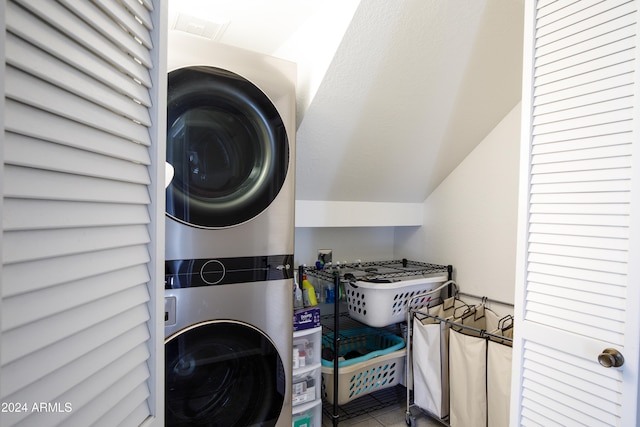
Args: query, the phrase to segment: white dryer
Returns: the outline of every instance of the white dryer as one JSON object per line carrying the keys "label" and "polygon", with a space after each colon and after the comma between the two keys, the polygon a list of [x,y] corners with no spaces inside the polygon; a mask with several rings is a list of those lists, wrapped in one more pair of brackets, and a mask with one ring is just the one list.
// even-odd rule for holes
{"label": "white dryer", "polygon": [[166,192],[165,335],[165,419],[167,426],[203,426],[240,427],[257,425],[283,427],[291,425],[292,300],[293,272],[295,123],[295,65],[285,61],[218,44],[206,39],[178,31],[170,31],[168,41],[167,161],[173,168],[174,174]]}

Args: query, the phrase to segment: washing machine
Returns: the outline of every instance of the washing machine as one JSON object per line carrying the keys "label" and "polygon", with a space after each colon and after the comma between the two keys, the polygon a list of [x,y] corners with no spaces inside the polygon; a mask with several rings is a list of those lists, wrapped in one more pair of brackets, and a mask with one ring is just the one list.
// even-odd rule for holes
{"label": "washing machine", "polygon": [[198,36],[172,30],[168,36],[167,163],[172,173],[166,189],[165,312],[165,425],[170,426],[281,426],[291,426],[292,301],[293,271],[295,121],[295,65],[283,60],[218,44]]}

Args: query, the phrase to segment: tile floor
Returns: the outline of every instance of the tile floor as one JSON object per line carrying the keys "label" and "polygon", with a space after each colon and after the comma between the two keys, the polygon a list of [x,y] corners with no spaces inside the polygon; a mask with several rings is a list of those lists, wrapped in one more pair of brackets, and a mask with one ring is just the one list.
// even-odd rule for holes
{"label": "tile floor", "polygon": [[[400,385],[396,387],[367,395],[339,407],[338,426],[343,427],[406,427],[406,411],[407,407],[406,396],[406,389]],[[411,412],[415,418],[415,427],[440,427],[447,426],[446,422],[442,422],[431,417],[416,407],[411,407]],[[322,427],[333,427],[333,406],[324,402]]]}

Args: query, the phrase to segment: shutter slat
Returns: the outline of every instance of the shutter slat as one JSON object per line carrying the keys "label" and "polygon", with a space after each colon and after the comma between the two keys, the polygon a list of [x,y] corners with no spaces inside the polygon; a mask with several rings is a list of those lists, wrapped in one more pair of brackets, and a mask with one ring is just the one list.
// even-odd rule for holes
{"label": "shutter slat", "polygon": [[635,41],[633,37],[630,37],[619,40],[614,43],[594,48],[567,58],[561,59],[551,63],[544,63],[541,58],[535,65],[535,76],[541,76],[555,71],[582,63],[586,64],[598,59],[607,59],[610,61],[611,56],[621,52],[635,48]]}
{"label": "shutter slat", "polygon": [[[37,382],[31,371],[26,371],[28,386],[10,394],[10,400],[16,402],[31,401],[54,402],[64,393],[67,397],[69,393],[74,393],[73,388],[78,386],[81,394],[87,390],[80,386],[85,381],[108,366],[117,362],[122,358],[133,358],[143,363],[149,356],[148,349],[143,345],[149,337],[144,325],[140,325],[118,336],[117,336],[107,344],[91,350],[56,371],[46,374]],[[67,401],[75,403],[76,410],[80,407],[80,403],[85,397],[79,396],[72,400]],[[35,369],[35,374],[42,374],[39,369]]]}
{"label": "shutter slat", "polygon": [[555,315],[549,315],[542,313],[527,310],[525,318],[529,321],[545,325],[551,325],[555,328],[567,331],[571,331],[579,335],[588,336],[593,339],[600,340],[616,346],[622,346],[624,342],[624,334],[613,331],[601,329],[597,326],[594,326],[583,323],[574,322],[568,318],[557,317],[558,315],[563,316],[569,313],[555,313]]}
{"label": "shutter slat", "polygon": [[80,46],[69,43],[68,38],[48,25],[44,25],[22,8],[16,6],[11,2],[7,2],[7,29],[11,32],[28,41],[41,49],[89,75],[115,91],[125,95],[147,107],[151,106],[151,100],[148,90],[129,77],[115,69],[90,51]]}
{"label": "shutter slat", "polygon": [[567,119],[555,122],[535,125],[532,131],[532,135],[537,135],[568,131],[580,128],[591,127],[601,125],[605,125],[613,123],[627,123],[632,120],[634,111],[631,107],[626,108],[620,108],[612,111],[604,112],[600,112],[587,116]]}
{"label": "shutter slat", "polygon": [[[149,165],[150,161],[148,147],[135,143],[128,139],[119,137],[99,130],[8,99],[6,103],[5,116],[5,126],[6,130],[76,148],[130,161],[134,163]],[[41,126],[33,126],[34,122],[39,123]]]}
{"label": "shutter slat", "polygon": [[10,197],[56,200],[108,202],[121,203],[132,203],[149,204],[149,196],[145,185],[137,184],[131,184],[118,181],[53,172],[7,165],[5,169],[5,194]]}
{"label": "shutter slat", "polygon": [[629,204],[619,203],[595,204],[573,203],[550,203],[546,204],[542,203],[536,203],[529,212],[532,213],[545,213],[568,214],[593,214],[616,215],[628,215],[630,212],[630,208]]}
{"label": "shutter slat", "polygon": [[623,239],[627,237],[628,230],[621,227],[609,227],[589,226],[570,224],[555,224],[533,223],[528,227],[531,233],[564,235],[566,240],[572,239],[572,236],[591,237],[607,237]]}
{"label": "shutter slat", "polygon": [[147,380],[149,376],[148,370],[144,364],[137,364],[139,365],[127,372],[119,367],[113,366],[105,372],[101,372],[95,379],[96,385],[102,386],[109,383],[111,387],[101,390],[96,388],[93,394],[85,397],[86,403],[82,409],[71,414],[68,422],[73,425],[79,425],[94,426],[103,425],[98,421],[109,411],[117,412],[119,402],[123,396],[129,396],[133,390],[137,388]]}
{"label": "shutter slat", "polygon": [[583,44],[588,40],[590,41],[607,34],[615,33],[616,30],[627,29],[635,24],[635,17],[633,11],[633,6],[630,2],[626,4],[609,10],[600,15],[601,21],[594,25],[593,20],[585,20],[577,23],[572,26],[565,27],[536,40],[536,55],[539,56],[552,53],[560,49]]}
{"label": "shutter slat", "polygon": [[528,274],[527,278],[530,283],[535,283],[547,285],[555,287],[555,288],[577,290],[583,292],[587,292],[594,295],[606,296],[608,298],[613,298],[624,299],[626,295],[624,287],[585,280],[572,279],[565,277],[554,276],[552,275],[533,272]]}
{"label": "shutter slat", "polygon": [[[588,421],[591,417],[603,421],[611,418],[610,411],[616,411],[616,403],[606,399],[599,398],[598,394],[592,394],[582,390],[572,387],[572,383],[567,384],[559,381],[557,377],[547,377],[546,373],[541,375],[534,371],[529,371],[527,378],[540,386],[531,388],[537,390],[547,396],[556,397],[569,396],[572,401],[572,408],[581,413],[577,418],[570,417],[575,421],[581,418]],[[587,425],[594,425],[589,422]],[[603,424],[611,426],[612,424]]]}
{"label": "shutter slat", "polygon": [[153,25],[151,17],[149,10],[152,10],[152,3],[148,0],[144,0],[144,5],[136,0],[122,0],[122,4],[130,11],[132,15],[139,19],[142,24],[146,26],[146,28],[150,30],[153,29]]}
{"label": "shutter slat", "polygon": [[124,28],[138,40],[148,49],[152,49],[153,45],[150,35],[146,28],[129,13],[123,10],[111,1],[107,0],[92,0],[96,4],[115,21]]}
{"label": "shutter slat", "polygon": [[41,320],[58,312],[69,310],[82,305],[94,302],[105,297],[145,283],[149,280],[149,274],[146,268],[141,264],[106,273],[98,276],[82,279],[33,292],[25,293],[5,299],[8,303],[0,314],[4,330],[15,329],[33,322]]}
{"label": "shutter slat", "polygon": [[[111,353],[105,348],[107,343],[114,345],[118,344],[114,349],[115,361],[124,354],[125,348],[116,340],[127,334],[131,334],[138,339],[138,345],[144,346],[149,337],[148,330],[145,324],[149,318],[148,310],[143,306],[139,306],[105,322],[99,323],[37,352],[31,353],[6,365],[7,369],[3,371],[3,390],[4,396],[10,396],[24,387],[34,385],[31,389],[30,396],[32,400],[38,393],[37,383],[42,379],[46,379],[50,375],[59,375],[67,370],[69,362],[84,362],[83,358],[88,357],[91,361],[101,357],[102,352]],[[96,368],[96,372],[100,372],[100,368]]]}
{"label": "shutter slat", "polygon": [[60,257],[75,254],[150,243],[146,225],[126,225],[115,227],[97,227],[87,228],[5,232],[2,246],[6,253],[7,249],[11,248],[4,260],[6,264],[34,261],[40,259]]}
{"label": "shutter slat", "polygon": [[133,163],[126,160],[107,157],[101,154],[94,153],[23,136],[7,132],[5,142],[5,162],[12,165],[94,177],[145,185],[151,183],[146,165]]}
{"label": "shutter slat", "polygon": [[[578,81],[583,78],[587,79],[591,76],[599,74],[599,70],[614,70],[616,66],[634,61],[634,57],[635,49],[627,49],[601,58],[597,58],[589,62],[575,63],[564,68],[552,69],[547,69],[545,74],[540,75],[536,74],[534,79],[535,83],[534,91],[544,90],[544,86],[550,84],[563,81]],[[618,73],[611,73],[608,75],[614,75]],[[539,90],[538,86],[542,87]]]}
{"label": "shutter slat", "polygon": [[557,10],[556,12],[547,15],[536,22],[537,33],[535,38],[542,39],[547,35],[554,33],[564,28],[571,27],[571,32],[576,33],[583,32],[585,27],[590,27],[595,26],[602,22],[601,17],[604,14],[628,2],[628,0],[609,0],[605,1],[597,0],[582,0]]}
{"label": "shutter slat", "polygon": [[577,245],[567,246],[569,245],[547,244],[531,242],[529,246],[529,251],[532,253],[540,253],[563,256],[572,256],[587,259],[598,259],[617,262],[624,262],[628,261],[628,252],[625,250],[613,250],[589,247],[582,247]]}
{"label": "shutter slat", "polygon": [[[150,224],[149,212],[144,205],[126,204],[113,204],[38,200],[30,199],[10,199],[5,200],[3,208],[3,226],[5,231],[33,230],[58,228],[62,229],[80,227],[98,227],[131,224]],[[43,216],[41,212],[48,212]]]}
{"label": "shutter slat", "polygon": [[536,204],[559,203],[629,203],[630,198],[628,192],[608,192],[604,193],[584,193],[562,194],[537,194],[531,195],[531,201],[532,205]]}
{"label": "shutter slat", "polygon": [[94,79],[58,60],[39,51],[29,44],[16,37],[9,35],[6,39],[6,55],[7,63],[24,70],[48,82],[86,99],[105,108],[109,108],[130,119],[148,126],[152,123],[147,108],[120,94],[114,92],[111,88],[98,84]]}
{"label": "shutter slat", "polygon": [[145,304],[150,299],[145,284],[105,297],[101,300],[86,304],[39,321],[31,323],[22,327],[18,330],[3,331],[5,344],[0,351],[4,363],[9,363],[61,341],[123,312]]}
{"label": "shutter slat", "polygon": [[576,109],[591,105],[603,103],[614,100],[623,100],[622,106],[624,106],[624,99],[629,97],[633,86],[621,86],[617,87],[605,89],[594,92],[577,95],[574,97],[561,97],[553,98],[549,95],[546,99],[547,103],[539,103],[540,99],[534,101],[535,105],[534,112],[536,116],[541,115],[568,110]]}
{"label": "shutter slat", "polygon": [[25,73],[20,72],[8,66],[5,74],[6,88],[6,96],[10,98],[96,128],[123,138],[127,138],[144,145],[150,145],[148,129],[129,119],[36,78]]}
{"label": "shutter slat", "polygon": [[595,162],[587,161],[578,162],[578,165],[571,162],[567,162],[536,165],[533,171],[536,175],[532,182],[533,184],[556,183],[588,182],[629,179],[629,166],[621,166],[620,168],[610,167],[610,164],[619,163],[612,160],[613,161],[605,163],[600,170],[593,169]]}
{"label": "shutter slat", "polygon": [[573,139],[578,139],[596,136],[603,136],[618,133],[633,132],[633,120],[628,120],[630,121],[622,122],[610,123],[599,125],[550,133],[546,134],[535,135],[533,138],[532,144],[543,144],[553,142],[565,141]]}
{"label": "shutter slat", "polygon": [[632,97],[631,96],[623,98],[618,98],[611,100],[604,101],[598,104],[585,105],[567,110],[556,111],[545,114],[539,114],[532,123],[534,126],[567,120],[576,119],[582,117],[589,117],[601,113],[608,113],[614,111],[618,111],[633,108]]}
{"label": "shutter slat", "polygon": [[88,2],[81,2],[66,0],[57,0],[62,4],[80,17],[85,21],[91,23],[91,26],[103,37],[108,40],[121,50],[125,52],[136,61],[148,68],[152,68],[152,63],[149,51],[126,32],[114,21],[92,3]]}
{"label": "shutter slat", "polygon": [[149,262],[149,255],[145,247],[134,246],[91,253],[85,253],[77,255],[8,265],[4,267],[5,280],[3,284],[2,293],[3,298],[44,289],[52,286],[83,279]]}
{"label": "shutter slat", "polygon": [[33,13],[55,26],[56,29],[66,35],[79,45],[85,48],[142,84],[147,88],[151,87],[151,79],[147,68],[138,63],[125,53],[96,33],[95,30],[82,21],[57,2],[41,2],[37,0],[15,0]]}
{"label": "shutter slat", "polygon": [[538,184],[531,185],[531,194],[542,193],[572,193],[589,192],[593,191],[598,192],[610,192],[631,191],[631,183],[627,180],[611,180],[613,181],[590,182],[564,183]]}
{"label": "shutter slat", "polygon": [[[142,413],[148,414],[149,410],[146,403],[149,396],[148,388],[143,386],[141,382],[134,389],[127,393],[128,390],[114,390],[114,400],[121,395],[126,396],[113,404],[113,409],[106,413],[92,425],[108,427],[116,425],[121,426],[125,426],[138,427],[140,418],[130,417],[135,413],[143,406]],[[148,370],[146,373],[139,366],[136,373],[132,373],[138,381],[149,378]]]}
{"label": "shutter slat", "polygon": [[569,140],[552,143],[531,145],[531,155],[538,155],[548,153],[559,153],[563,152],[602,147],[626,144],[631,144],[633,135],[630,131],[626,133],[620,133],[583,138]]}
{"label": "shutter slat", "polygon": [[606,295],[552,285],[544,284],[531,281],[531,287],[532,297],[531,301],[537,301],[537,295],[544,295],[550,300],[546,300],[550,305],[564,307],[568,306],[567,302],[571,301],[571,309],[585,313],[593,314],[607,321],[615,321],[614,324],[618,326],[620,322],[624,322],[624,298],[617,298]]}
{"label": "shutter slat", "polygon": [[598,271],[591,269],[586,270],[582,268],[577,268],[547,263],[539,263],[531,261],[528,266],[528,272],[531,272],[545,274],[572,279],[605,283],[623,287],[625,284],[625,277],[621,274],[610,272]]}
{"label": "shutter slat", "polygon": [[[601,102],[608,101],[615,99],[627,98],[632,95],[634,74],[630,73],[626,73],[609,77],[590,83],[569,87],[565,90],[559,90],[545,94],[536,95],[534,103],[537,107],[547,104],[559,103],[568,99],[572,101],[575,108],[590,105],[583,100],[596,99],[601,100]],[[625,106],[622,103],[617,109]],[[577,98],[582,96],[582,102]],[[536,115],[541,114],[538,111]]]}
{"label": "shutter slat", "polygon": [[629,19],[625,26],[619,26],[620,22],[612,22],[607,25],[585,31],[581,36],[582,41],[578,42],[570,38],[560,39],[554,44],[545,46],[536,50],[537,59],[535,65],[540,66],[585,54],[597,48],[612,45],[635,35],[635,28],[632,24],[634,19]]}
{"label": "shutter slat", "polygon": [[533,252],[529,252],[528,257],[529,262],[539,264],[562,267],[581,269],[585,271],[593,271],[623,275],[627,273],[627,267],[625,263],[615,262],[603,260],[588,259],[578,258],[574,256],[562,256],[542,254]]}

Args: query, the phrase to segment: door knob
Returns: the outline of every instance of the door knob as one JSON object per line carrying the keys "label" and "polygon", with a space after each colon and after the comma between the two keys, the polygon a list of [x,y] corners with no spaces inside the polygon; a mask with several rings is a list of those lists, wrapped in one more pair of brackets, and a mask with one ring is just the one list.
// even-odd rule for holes
{"label": "door knob", "polygon": [[622,354],[618,350],[610,348],[606,348],[600,353],[598,357],[598,361],[604,368],[619,367],[624,364],[624,358]]}

